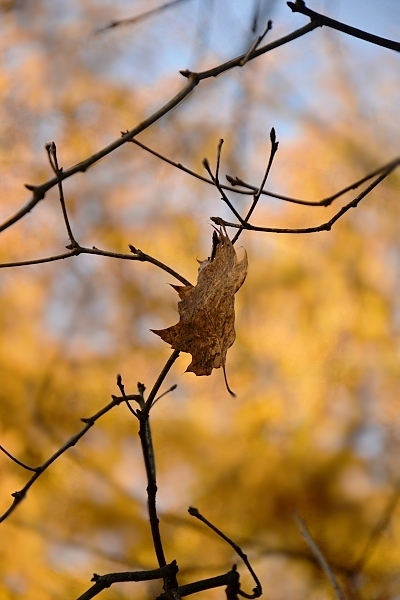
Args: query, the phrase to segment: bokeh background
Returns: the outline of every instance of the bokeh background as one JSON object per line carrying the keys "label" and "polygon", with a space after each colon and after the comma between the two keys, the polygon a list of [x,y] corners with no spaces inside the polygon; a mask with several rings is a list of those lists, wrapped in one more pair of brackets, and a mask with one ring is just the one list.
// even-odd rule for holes
{"label": "bokeh background", "polygon": [[[249,275],[237,297],[236,342],[228,354],[227,373],[237,398],[227,395],[221,370],[201,379],[184,372],[191,358],[182,354],[166,379],[163,390],[177,382],[178,388],[155,405],[152,424],[158,471],[161,526],[167,558],[179,561],[182,583],[224,572],[237,560],[231,549],[187,514],[187,506],[194,505],[247,551],[270,599],[331,598],[333,592],[304,543],[291,515],[294,509],[304,518],[350,599],[400,598],[399,416],[400,350],[400,270],[399,173],[395,172],[328,232],[297,236],[244,232],[240,241],[249,255]],[[0,222],[18,210],[30,197],[23,183],[39,184],[52,176],[43,145],[55,140],[61,166],[70,167],[112,141],[169,100],[185,83],[178,69],[205,70],[246,51],[269,18],[275,23],[266,40],[273,40],[309,22],[307,18],[291,12],[283,0],[185,0],[134,23],[103,30],[113,20],[137,16],[162,3],[130,0],[2,0],[0,32]],[[392,159],[398,154],[400,94],[399,56],[395,53],[323,28],[197,87],[188,99],[137,139],[201,174],[204,156],[214,165],[218,140],[224,138],[221,171],[259,185],[269,156],[269,131],[274,125],[280,145],[266,188],[271,191],[309,200],[323,199]],[[128,393],[135,393],[138,380],[150,388],[171,352],[150,330],[174,325],[178,317],[172,277],[150,264],[81,255],[58,262],[0,270],[0,443],[23,462],[36,467],[81,428],[80,418],[94,414],[118,392],[114,378],[121,372]],[[0,590],[2,599],[52,600],[78,597],[90,584],[91,574],[156,567],[146,513],[145,478],[135,420],[123,405],[103,417],[78,445],[58,460],[37,482],[17,510],[0,527]],[[210,254],[212,215],[232,219],[216,190],[128,143],[86,172],[65,181],[64,190],[74,233],[80,244],[128,254],[131,243],[196,282],[197,262]],[[55,188],[29,215],[0,235],[0,262],[21,261],[62,253],[69,244]],[[396,0],[310,1],[310,8],[381,36],[399,40],[400,8]],[[301,207],[263,196],[251,222],[265,226],[304,227],[325,222],[355,191],[327,208]],[[12,492],[22,487],[30,475],[0,453],[1,486],[0,513],[9,507]],[[162,584],[116,585],[102,594],[111,599],[155,597]],[[251,199],[231,193],[236,208],[244,213]],[[252,583],[241,567],[243,582],[250,592]],[[198,597],[222,598],[222,589]]]}

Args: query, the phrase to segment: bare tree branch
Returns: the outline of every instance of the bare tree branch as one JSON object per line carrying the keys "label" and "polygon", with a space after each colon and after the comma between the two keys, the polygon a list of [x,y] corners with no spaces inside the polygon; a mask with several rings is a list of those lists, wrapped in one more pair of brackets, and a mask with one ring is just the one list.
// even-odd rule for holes
{"label": "bare tree branch", "polygon": [[256,39],[250,48],[245,56],[241,61],[240,66],[244,66],[253,55],[255,51],[268,32],[272,29],[272,25],[273,25],[271,20],[268,20],[267,24],[264,30]]}
{"label": "bare tree branch", "polygon": [[189,507],[188,511],[190,515],[196,518],[202,522],[213,531],[234,549],[234,550],[243,561],[253,578],[257,586],[253,590],[253,594],[249,595],[240,590],[240,595],[250,599],[254,599],[260,597],[262,594],[262,587],[260,582],[248,559],[247,555],[243,552],[241,548],[220,530],[201,514],[197,508],[193,507]]}
{"label": "bare tree branch", "polygon": [[[368,174],[359,180],[349,185],[337,192],[319,201],[308,201],[277,194],[267,191],[262,190],[262,194],[291,203],[308,206],[313,206],[318,207],[323,206],[328,207],[338,198],[348,192],[355,189],[373,177],[384,171],[393,165],[398,166],[400,163],[400,158],[398,157]],[[224,189],[238,193],[244,193],[243,190],[237,189],[237,186],[241,186],[253,191],[257,191],[257,186],[247,183],[238,177],[233,177],[227,174],[226,178],[231,183],[232,189],[227,186],[222,186]],[[203,180],[208,182],[210,181],[203,178]]]}
{"label": "bare tree branch", "polygon": [[211,221],[220,226],[246,229],[246,230],[273,233],[280,233],[299,234],[314,233],[324,231],[330,231],[333,225],[346,213],[352,208],[356,208],[361,200],[366,196],[398,166],[400,162],[400,160],[397,160],[378,177],[364,190],[354,199],[343,207],[328,221],[318,226],[303,228],[275,228],[256,226],[246,223],[241,219],[240,224],[229,222],[219,217],[210,217]]}
{"label": "bare tree branch", "polygon": [[123,402],[124,398],[119,398],[114,396],[111,402],[91,417],[80,419],[86,424],[78,433],[73,436],[46,461],[39,467],[35,468],[35,472],[22,489],[11,494],[15,498],[10,506],[0,517],[0,523],[2,523],[17,507],[25,497],[29,489],[42,474],[63,454],[70,448],[74,446],[89,430],[96,422],[100,418],[107,413],[113,408]]}
{"label": "bare tree branch", "polygon": [[[58,185],[59,193],[59,197],[62,210],[63,216],[67,231],[72,247],[78,246],[76,242],[73,235],[70,224],[66,207],[62,182],[63,181],[59,180]],[[59,167],[57,155],[57,151],[55,142],[54,141],[45,145],[48,156],[50,164],[56,176],[59,177],[63,169]]]}
{"label": "bare tree branch", "polygon": [[[56,185],[79,172],[83,173],[90,167],[109,154],[127,142],[131,141],[137,135],[152,125],[169,112],[185,99],[202,80],[216,76],[239,65],[245,54],[234,59],[209,70],[198,73],[193,73],[187,69],[180,72],[188,79],[187,84],[171,99],[141,123],[124,134],[113,142],[79,163],[63,171],[57,176],[40,185],[25,184],[25,187],[33,193],[32,198],[19,210],[0,225],[0,233],[13,225],[26,215],[45,197],[46,193]],[[292,41],[310,32],[319,25],[311,23],[296,31],[256,50],[250,60]]]}
{"label": "bare tree branch", "polygon": [[[246,223],[248,222],[255,209],[261,195],[270,171],[275,156],[278,149],[279,144],[276,140],[275,128],[272,128],[270,134],[271,147],[269,160],[267,166],[263,179],[259,188],[255,193],[252,204],[249,209],[244,219]],[[243,230],[242,226],[235,235],[232,240],[232,245],[236,242],[240,235]]]}
{"label": "bare tree branch", "polygon": [[[312,31],[321,25],[317,24],[319,23],[311,22],[303,27],[298,29],[291,33],[270,43],[265,45],[260,48],[256,49],[249,60],[252,60],[263,54],[293,41]],[[210,69],[196,74],[200,81],[212,77],[216,77],[224,72],[229,70],[234,67],[241,66],[241,61],[245,58],[246,54],[242,54],[242,55]],[[189,78],[193,73],[189,70],[184,70],[179,72],[184,76]]]}
{"label": "bare tree branch", "polygon": [[82,254],[89,254],[125,260],[148,262],[170,274],[185,285],[191,285],[190,282],[170,267],[153,257],[130,245],[131,254],[125,254],[101,250],[95,247],[91,248],[87,248],[76,244],[73,249],[66,253],[45,258],[22,261],[18,261],[7,263],[0,263],[0,268],[8,268],[34,265],[61,260]]}
{"label": "bare tree branch", "polygon": [[4,447],[0,445],[0,450],[14,462],[25,469],[30,471],[33,472],[38,472],[40,469],[40,467],[31,467],[27,465],[21,461],[16,458],[4,448]]}
{"label": "bare tree branch", "polygon": [[400,52],[400,43],[395,41],[378,36],[340,22],[325,16],[308,8],[303,0],[297,0],[294,2],[287,2],[287,4],[292,11],[306,15],[311,19],[311,23],[316,23],[320,26],[327,26],[331,28],[342,32],[357,38],[385,48]]}
{"label": "bare tree branch", "polygon": [[148,571],[126,572],[118,572],[102,575],[94,574],[92,580],[96,582],[91,588],[79,596],[77,600],[90,600],[96,596],[102,591],[110,587],[113,583],[128,582],[133,582],[148,581],[160,579],[175,575],[178,571],[176,561],[173,562],[160,568]]}
{"label": "bare tree branch", "polygon": [[[176,590],[179,596],[183,597],[218,587],[227,586],[234,586],[237,591],[239,583],[239,575],[234,567],[232,570],[224,574],[180,586]],[[168,600],[168,595],[164,593],[158,596],[155,600]]]}

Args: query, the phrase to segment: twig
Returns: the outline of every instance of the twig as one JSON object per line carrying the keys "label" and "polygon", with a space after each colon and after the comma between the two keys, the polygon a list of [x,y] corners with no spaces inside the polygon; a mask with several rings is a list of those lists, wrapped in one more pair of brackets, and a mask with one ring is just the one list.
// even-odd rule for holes
{"label": "twig", "polygon": [[149,262],[167,272],[173,276],[178,280],[185,285],[191,285],[190,282],[174,270],[168,266],[147,254],[143,253],[140,249],[138,249],[131,245],[129,245],[130,250],[136,259],[143,262]]}
{"label": "twig", "polygon": [[241,61],[240,66],[244,66],[251,58],[254,52],[257,48],[268,32],[272,29],[272,24],[273,26],[272,20],[268,20],[267,24],[264,30],[256,39],[244,57]]}
{"label": "twig", "polygon": [[125,388],[123,383],[121,374],[117,374],[117,385],[126,404],[129,410],[133,415],[133,416],[137,417],[137,412],[133,409],[132,408],[130,404],[130,400],[132,399],[139,403],[140,403],[141,397],[137,395],[134,395],[133,398],[128,399],[128,398],[125,392]]}
{"label": "twig", "polygon": [[107,413],[113,408],[123,402],[125,398],[120,398],[113,396],[112,401],[94,415],[92,417],[80,419],[86,424],[78,433],[73,436],[46,461],[40,466],[35,469],[35,473],[28,481],[23,488],[11,494],[14,499],[10,506],[0,517],[0,524],[12,513],[25,497],[30,488],[40,476],[44,472],[63,454],[70,448],[74,446],[89,430],[96,422],[100,418]]}
{"label": "twig", "polygon": [[312,23],[316,23],[320,26],[326,26],[363,40],[395,51],[400,52],[400,43],[395,41],[378,36],[340,22],[314,11],[308,8],[303,0],[296,0],[296,2],[287,2],[287,4],[291,10],[305,15],[310,18]]}
{"label": "twig", "polygon": [[[277,194],[263,190],[262,194],[291,203],[308,206],[323,207],[331,206],[332,202],[347,192],[355,189],[373,177],[384,171],[391,166],[400,164],[400,158],[397,158],[380,167],[367,175],[330,196],[318,201],[308,201]],[[237,193],[243,193],[243,190],[235,189],[237,186],[241,186],[251,190],[256,191],[257,187],[244,181],[238,177],[234,177],[227,175],[226,177],[232,187],[222,186],[229,191],[234,191]]]}
{"label": "twig", "polygon": [[[330,206],[332,202],[347,192],[355,189],[373,177],[381,173],[393,164],[399,164],[400,159],[397,158],[380,167],[372,172],[335,193],[319,201],[310,201],[299,199],[268,191],[263,189],[261,194],[280,200],[301,205],[318,207],[323,206]],[[174,167],[202,181],[211,185],[215,185],[213,180],[207,178],[177,162],[174,161],[140,142],[136,139],[132,139],[131,142],[153,155]],[[231,185],[220,184],[222,189],[244,195],[252,195],[260,188],[246,182],[240,178],[227,175],[226,178]],[[238,189],[238,185],[247,189]]]}
{"label": "twig", "polygon": [[[224,574],[183,585],[178,587],[176,591],[180,597],[183,597],[218,587],[226,586],[229,587],[234,587],[235,591],[238,592],[239,586],[239,575],[235,568]],[[158,596],[155,600],[167,600],[168,598],[167,594],[163,593]]]}
{"label": "twig", "polygon": [[[159,567],[163,567],[167,564],[164,552],[159,525],[159,519],[157,514],[156,499],[157,490],[156,471],[153,445],[149,420],[149,413],[146,409],[146,403],[143,396],[145,389],[143,385],[139,383],[138,388],[141,399],[139,400],[140,408],[136,411],[139,422],[139,435],[141,444],[147,479],[147,488],[148,508],[150,525],[153,543]],[[164,578],[164,587],[165,591],[172,589],[177,587],[176,577],[172,578]]]}
{"label": "twig", "polygon": [[[72,247],[78,246],[73,235],[72,230],[70,225],[65,202],[62,182],[61,178],[58,183],[59,195],[60,202],[62,210],[63,216],[67,231]],[[46,143],[45,148],[48,154],[49,161],[52,168],[57,177],[59,177],[63,170],[63,169],[59,167],[57,155],[57,151],[55,141],[47,144]]]}
{"label": "twig", "polygon": [[112,584],[120,582],[133,582],[148,581],[162,579],[169,576],[174,575],[178,572],[176,561],[173,561],[172,563],[157,569],[146,571],[112,573],[103,575],[94,574],[92,580],[96,583],[85,592],[79,596],[77,600],[90,600],[99,594],[103,590],[109,588]]}
{"label": "twig", "polygon": [[221,199],[225,202],[232,212],[241,223],[245,225],[245,222],[232,204],[222,188],[219,181],[218,174],[218,168],[219,166],[217,161],[217,166],[216,175],[214,176],[211,169],[209,162],[206,157],[203,161],[203,165],[206,170],[209,174],[214,184],[217,188],[221,195]]}
{"label": "twig", "polygon": [[97,29],[96,33],[102,33],[107,30],[123,25],[131,25],[141,21],[155,14],[163,11],[177,4],[186,1],[184,0],[173,0],[148,11],[142,13],[134,17],[111,21],[109,24],[101,28]]}
{"label": "twig", "polygon": [[88,248],[77,245],[70,252],[45,258],[23,261],[19,261],[0,264],[0,268],[7,268],[40,264],[61,260],[82,254],[89,254],[119,259],[144,262],[148,262],[170,274],[185,285],[190,285],[190,282],[178,273],[168,266],[153,257],[130,245],[131,254],[125,254],[101,250],[97,248]]}
{"label": "twig", "polygon": [[146,401],[146,405],[145,409],[148,413],[155,402],[155,398],[164,380],[172,366],[179,356],[181,352],[178,350],[174,350],[169,358],[160,374],[155,383]]}
{"label": "twig", "polygon": [[27,465],[21,461],[16,458],[10,453],[2,446],[0,444],[0,450],[14,462],[25,469],[32,472],[36,472],[40,471],[40,467],[31,467]]}
{"label": "twig", "polygon": [[[319,23],[311,22],[303,27],[298,29],[293,32],[255,50],[249,61],[277,48],[293,41],[312,31],[320,26]],[[215,77],[235,67],[239,66],[246,54],[243,54],[239,56],[215,67],[202,72],[196,73],[196,75],[200,81],[211,77]],[[187,69],[179,72],[185,77],[189,77],[195,74]]]}
{"label": "twig", "polygon": [[[160,532],[156,501],[157,487],[155,458],[149,419],[150,410],[159,389],[172,366],[181,352],[174,350],[157,379],[147,399],[144,399],[145,386],[138,382],[138,395],[134,397],[139,404],[140,408],[133,412],[139,421],[139,435],[141,443],[143,458],[145,466],[147,481],[147,488],[148,508],[150,525],[154,547],[159,567],[166,566],[166,561]],[[176,589],[177,585],[176,576],[164,579],[164,591]]]}
{"label": "twig", "polygon": [[252,225],[241,220],[239,224],[229,222],[219,217],[210,217],[211,221],[220,226],[229,227],[240,229],[242,228],[247,230],[272,233],[280,233],[299,234],[314,233],[324,231],[330,231],[333,225],[347,212],[352,208],[356,208],[360,201],[366,196],[383,180],[397,167],[400,161],[398,160],[388,168],[378,177],[362,192],[354,199],[343,207],[328,221],[318,226],[313,227],[292,229],[288,228],[273,228],[257,226]]}
{"label": "twig", "polygon": [[36,186],[25,183],[25,187],[33,193],[32,198],[18,211],[0,225],[0,233],[14,224],[27,214],[45,197],[46,193],[61,181],[63,181],[79,172],[83,173],[90,167],[146,129],[156,122],[186,98],[199,82],[195,75],[188,78],[187,84],[171,99],[162,106],[162,107],[125,134],[89,157],[73,166],[68,169],[64,169],[60,175],[49,180],[41,185]]}
{"label": "twig", "polygon": [[177,388],[177,384],[173,384],[170,388],[161,394],[153,401],[152,406],[152,408],[155,404],[157,402],[162,398],[168,394],[172,392]]}
{"label": "twig", "polygon": [[[173,161],[167,157],[152,149],[140,142],[136,139],[132,139],[131,142],[146,151],[174,167],[202,181],[211,185],[215,185],[214,184],[213,180],[205,177],[186,167],[180,163]],[[252,195],[252,191],[242,190],[237,190],[230,186],[222,185],[223,189],[245,195]]]}
{"label": "twig", "polygon": [[296,513],[294,513],[293,517],[299,528],[301,534],[322,569],[330,582],[335,593],[337,600],[345,600],[344,594],[340,587],[336,577],[318,545],[317,544],[312,537],[303,519]]}
{"label": "twig", "polygon": [[253,594],[251,595],[246,594],[242,591],[238,592],[244,597],[252,599],[260,597],[262,593],[262,587],[260,582],[249,561],[247,556],[238,545],[234,542],[200,513],[198,509],[193,507],[189,507],[188,511],[190,515],[196,518],[202,522],[213,531],[233,548],[234,550],[243,561],[253,578],[257,586],[253,590]]}
{"label": "twig", "polygon": [[6,263],[0,263],[0,268],[9,268],[34,265],[47,263],[65,259],[73,256],[77,256],[80,252],[75,250],[69,252],[38,259],[27,260],[23,261],[17,261]]}
{"label": "twig", "polygon": [[[276,135],[275,130],[276,129],[272,128],[270,134],[271,148],[270,155],[267,167],[261,184],[259,188],[254,195],[253,201],[251,206],[244,219],[245,222],[247,223],[255,209],[261,195],[267,179],[275,156],[278,149],[279,144],[276,140]],[[241,227],[235,235],[232,240],[232,245],[236,242],[243,230]]]}
{"label": "twig", "polygon": [[[47,192],[59,183],[60,179],[63,181],[79,172],[83,172],[109,154],[124,144],[131,141],[137,135],[148,128],[173,109],[190,94],[200,81],[216,76],[232,68],[239,66],[244,54],[212,69],[198,73],[194,73],[188,70],[179,71],[188,80],[187,84],[171,99],[158,110],[122,136],[89,157],[68,169],[64,169],[60,175],[38,186],[25,184],[25,187],[33,193],[31,199],[19,210],[0,225],[0,233],[13,225],[30,212],[45,196]],[[256,50],[250,60],[252,60],[278,47],[286,44],[314,30],[319,25],[312,22],[307,25],[279,39]]]}

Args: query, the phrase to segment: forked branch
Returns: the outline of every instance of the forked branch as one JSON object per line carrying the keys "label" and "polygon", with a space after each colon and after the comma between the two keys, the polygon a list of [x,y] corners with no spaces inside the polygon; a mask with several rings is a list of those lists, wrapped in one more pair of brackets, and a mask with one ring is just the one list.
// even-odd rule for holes
{"label": "forked branch", "polygon": [[400,42],[388,39],[369,33],[365,31],[348,25],[328,17],[320,13],[314,11],[308,8],[303,0],[297,0],[294,2],[287,2],[287,4],[292,11],[303,14],[311,19],[311,23],[315,23],[319,26],[326,26],[354,37],[388,49],[400,52]]}

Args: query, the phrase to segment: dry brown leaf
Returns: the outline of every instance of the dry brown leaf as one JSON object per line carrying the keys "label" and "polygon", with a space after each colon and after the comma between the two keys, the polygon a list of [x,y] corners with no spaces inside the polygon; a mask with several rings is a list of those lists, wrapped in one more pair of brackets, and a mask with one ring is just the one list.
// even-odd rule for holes
{"label": "dry brown leaf", "polygon": [[225,377],[225,366],[227,350],[231,347],[235,339],[234,318],[234,296],[244,282],[247,272],[247,255],[239,262],[234,248],[228,236],[221,231],[214,234],[214,244],[211,258],[201,262],[196,286],[172,286],[178,293],[181,300],[178,304],[180,320],[176,325],[162,330],[152,330],[173,348],[192,355],[192,361],[186,370],[199,376],[210,375],[213,369],[223,367]]}

